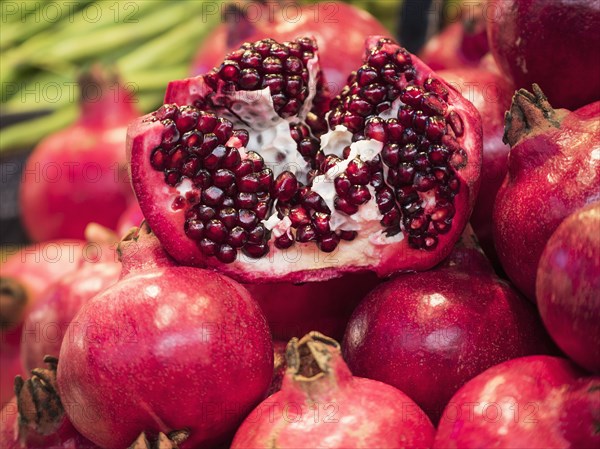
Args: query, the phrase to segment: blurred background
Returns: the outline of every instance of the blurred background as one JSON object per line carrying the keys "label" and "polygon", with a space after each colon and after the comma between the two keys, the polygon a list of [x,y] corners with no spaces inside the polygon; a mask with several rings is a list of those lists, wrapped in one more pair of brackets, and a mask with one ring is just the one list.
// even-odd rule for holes
{"label": "blurred background", "polygon": [[[167,82],[194,74],[195,60],[201,48],[223,46],[215,37],[219,26],[225,30],[227,40],[243,29],[243,12],[248,2],[221,2],[198,0],[182,1],[154,0],[111,2],[78,0],[73,2],[25,1],[3,1],[0,31],[1,102],[0,109],[0,237],[2,245],[16,245],[28,242],[28,236],[21,223],[19,211],[19,186],[22,170],[30,152],[44,138],[72,124],[79,117],[80,77],[96,66],[110,72],[130,97],[137,111],[146,113],[161,105]],[[440,30],[460,20],[460,0],[365,0],[347,2],[372,14],[411,52],[418,52],[426,40]],[[309,8],[312,2],[298,2]]]}

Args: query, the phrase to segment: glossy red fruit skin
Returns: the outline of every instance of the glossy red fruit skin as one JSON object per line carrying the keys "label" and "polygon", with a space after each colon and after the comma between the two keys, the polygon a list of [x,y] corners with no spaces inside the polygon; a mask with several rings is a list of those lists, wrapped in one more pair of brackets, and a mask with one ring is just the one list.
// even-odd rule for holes
{"label": "glossy red fruit skin", "polygon": [[[83,435],[104,448],[122,448],[132,443],[142,430],[152,433],[187,429],[191,433],[181,448],[213,447],[234,432],[238,424],[267,391],[273,374],[273,348],[266,321],[258,306],[247,291],[234,281],[214,272],[185,267],[156,267],[131,273],[87,303],[74,318],[77,329],[69,328],[74,338],[62,343],[57,378],[60,395],[64,403],[77,403],[79,407],[67,410],[70,420]],[[85,410],[95,410],[93,417],[86,415]]]}
{"label": "glossy red fruit skin", "polygon": [[550,334],[559,347],[574,361],[589,371],[600,373],[600,299],[598,295],[600,291],[600,217],[600,203],[596,202],[573,213],[562,222],[550,238],[541,257],[537,272],[536,289],[537,304],[543,321]]}
{"label": "glossy red fruit skin", "polygon": [[439,71],[438,75],[462,93],[478,110],[482,118],[483,136],[483,151],[480,190],[471,217],[470,222],[481,246],[492,262],[497,263],[497,257],[493,241],[492,230],[492,217],[495,198],[507,172],[509,146],[502,141],[504,130],[504,112],[509,109],[514,88],[507,79],[498,73],[482,68],[457,68],[455,69]]}
{"label": "glossy red fruit skin", "polygon": [[461,388],[451,400],[440,423],[433,448],[437,449],[472,448],[490,447],[499,448],[525,447],[534,449],[596,447],[600,439],[593,426],[598,417],[598,394],[597,389],[600,385],[600,378],[578,378],[582,375],[572,363],[565,359],[545,356],[531,356],[511,360],[488,369]]}
{"label": "glossy red fruit skin", "polygon": [[597,123],[600,118],[600,102],[596,102],[572,112],[563,109],[555,110],[555,120],[560,123],[560,127],[542,125],[537,132],[523,138],[510,148],[508,163],[508,172],[496,197],[493,214],[493,237],[498,256],[504,270],[516,287],[530,299],[535,300],[535,281],[537,268],[541,254],[549,238],[564,218],[577,209],[598,199],[600,188],[600,128]]}
{"label": "glossy red fruit skin", "polygon": [[40,365],[45,355],[58,356],[61,344],[67,328],[80,308],[98,293],[118,281],[121,270],[121,264],[117,261],[92,264],[85,264],[79,269],[67,274],[46,290],[44,294],[37,302],[24,321],[21,343],[21,359],[26,373]]}
{"label": "glossy red fruit skin", "polygon": [[[280,391],[267,398],[246,419],[237,432],[230,449],[252,448],[257,449],[275,447],[279,448],[310,449],[318,447],[339,448],[417,448],[430,446],[435,430],[427,417],[411,399],[399,390],[380,382],[353,376],[338,351],[333,350],[325,363],[327,367],[325,373],[317,368],[318,375],[312,377],[299,374],[290,362],[289,353],[293,339],[288,346],[288,368]],[[368,423],[358,429],[348,423]]]}
{"label": "glossy red fruit skin", "polygon": [[538,83],[554,107],[576,109],[599,99],[600,85],[600,59],[588,57],[590,50],[600,46],[600,4],[584,0],[491,0],[487,6],[487,30],[490,49],[496,61],[504,73],[511,78],[517,88],[529,88],[532,83]]}
{"label": "glossy red fruit skin", "polygon": [[[207,38],[195,58],[191,72],[192,76],[208,73],[214,67],[219,65],[228,51],[238,48],[244,42],[250,42],[266,38],[272,38],[279,42],[288,41],[304,36],[314,36],[318,43],[325,80],[333,97],[339,93],[345,85],[349,74],[362,64],[364,38],[370,35],[387,35],[388,32],[383,25],[367,12],[351,5],[335,1],[318,3],[298,8],[297,19],[289,20],[290,15],[295,8],[277,8],[272,5],[265,7],[259,6],[263,11],[257,20],[242,20],[236,24],[230,24],[234,31],[229,31],[226,23],[216,28],[211,37]],[[236,38],[236,34],[241,34],[240,38]],[[239,31],[243,28],[244,32]]]}
{"label": "glossy red fruit skin", "polygon": [[18,433],[18,410],[16,400],[14,397],[0,410],[0,447],[3,449],[40,449],[44,448],[61,449],[100,449],[100,448],[79,434],[66,419],[55,433],[45,436],[29,432],[23,443],[20,442]]}
{"label": "glossy red fruit skin", "polygon": [[0,372],[0,407],[4,406],[14,394],[14,377],[23,372],[20,356],[20,346],[23,321],[47,288],[63,276],[77,268],[88,254],[87,249],[92,249],[88,243],[80,240],[61,240],[29,245],[11,253],[4,254],[0,268],[0,274],[3,280],[10,279],[23,289],[25,296],[26,304],[18,317],[8,318],[17,322],[5,323],[0,332],[0,364],[2,368]]}
{"label": "glossy red fruit skin", "polygon": [[374,274],[367,273],[344,276],[340,278],[321,282],[310,282],[301,284],[285,283],[263,284],[246,284],[245,287],[250,291],[261,307],[269,323],[273,338],[287,341],[292,338],[301,336],[313,330],[317,331],[336,339],[342,339],[348,321],[354,309],[368,292],[381,282]]}
{"label": "glossy red fruit skin", "polygon": [[503,280],[498,279],[484,256],[477,249],[457,248],[443,266],[426,272],[398,276],[380,286],[370,293],[356,309],[348,325],[343,344],[345,358],[353,374],[382,381],[406,392],[427,413],[434,423],[439,420],[444,407],[453,394],[467,381],[491,366],[513,358],[532,354],[547,353],[551,344],[533,307]]}
{"label": "glossy red fruit skin", "polygon": [[41,141],[30,155],[24,168],[20,189],[20,209],[23,223],[30,238],[35,241],[43,241],[61,238],[83,238],[87,223],[94,222],[114,230],[120,216],[134,197],[127,174],[125,149],[126,125],[140,115],[135,108],[134,99],[124,89],[95,84],[89,92],[100,92],[101,98],[94,97],[81,103],[81,115],[75,123]]}

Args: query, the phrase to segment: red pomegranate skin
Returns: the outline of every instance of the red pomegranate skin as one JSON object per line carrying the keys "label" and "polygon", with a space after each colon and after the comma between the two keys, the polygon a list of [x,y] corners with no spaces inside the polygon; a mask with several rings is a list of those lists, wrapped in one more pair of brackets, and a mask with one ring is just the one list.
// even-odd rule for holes
{"label": "red pomegranate skin", "polygon": [[533,82],[538,83],[555,107],[575,109],[600,99],[600,58],[589,57],[600,45],[600,6],[597,2],[585,0],[491,0],[486,9],[488,39],[491,51],[496,61],[505,74],[512,78],[517,88],[529,88]]}
{"label": "red pomegranate skin", "polygon": [[263,284],[245,284],[246,288],[250,291],[261,307],[269,323],[273,338],[287,341],[294,337],[299,337],[313,330],[318,331],[335,339],[341,339],[349,319],[354,309],[369,291],[382,282],[373,273],[361,273],[321,282],[310,282],[301,284],[285,283]]}
{"label": "red pomegranate skin", "polygon": [[266,38],[272,38],[279,42],[288,41],[304,36],[312,36],[317,39],[324,77],[330,92],[334,96],[340,93],[347,81],[348,75],[362,64],[363,51],[365,38],[370,35],[385,35],[390,34],[381,23],[366,11],[342,2],[328,1],[300,7],[296,13],[296,8],[275,8],[271,5],[264,8],[258,19],[242,20],[232,26],[233,30],[228,30],[228,24],[223,24],[216,28],[212,37],[208,38],[194,60],[192,76],[208,73],[212,68],[220,65],[226,53],[237,48],[244,42],[250,42]]}
{"label": "red pomegranate skin", "polygon": [[24,372],[20,356],[20,348],[21,330],[22,326],[18,326],[14,331],[8,332],[4,331],[0,332],[0,386],[0,408],[4,407],[14,395],[14,377]]}
{"label": "red pomegranate skin", "polygon": [[[237,432],[230,449],[265,449],[275,447],[283,449],[342,448],[346,449],[371,448],[430,448],[435,430],[426,415],[410,398],[400,391],[386,384],[372,380],[353,376],[338,351],[333,350],[326,362],[320,362],[315,375],[296,371],[290,362],[288,345],[288,368],[280,391],[265,399],[246,419]],[[318,371],[323,366],[327,366],[326,371]]]}
{"label": "red pomegranate skin", "polygon": [[79,434],[68,421],[65,419],[58,430],[52,434],[44,436],[32,431],[27,432],[23,442],[20,441],[18,430],[18,410],[15,396],[0,410],[0,447],[3,449],[86,449],[100,449],[100,448]]}
{"label": "red pomegranate skin", "polygon": [[94,222],[111,229],[115,229],[120,216],[134,197],[127,174],[126,155],[125,151],[126,125],[140,115],[135,108],[135,101],[126,90],[95,81],[88,93],[90,99],[81,103],[80,117],[74,124],[42,140],[29,157],[23,171],[20,189],[20,209],[23,224],[30,238],[35,241],[43,241],[61,238],[83,238],[85,229],[89,222]]}
{"label": "red pomegranate skin", "polygon": [[542,254],[537,272],[536,293],[538,307],[543,321],[550,334],[559,347],[574,361],[588,370],[596,373],[600,372],[600,289],[600,203],[596,202],[573,213],[562,222],[550,238]]}
{"label": "red pomegranate skin", "polygon": [[458,68],[454,69],[439,71],[438,75],[455,88],[476,107],[482,117],[483,137],[483,150],[481,180],[480,189],[470,221],[482,248],[491,260],[496,263],[497,257],[493,241],[492,230],[492,217],[495,198],[507,172],[509,146],[503,142],[505,111],[509,109],[514,89],[510,81],[498,73],[482,68]]}
{"label": "red pomegranate skin", "polygon": [[62,343],[57,378],[60,396],[64,404],[77,404],[77,407],[65,407],[70,420],[83,435],[100,446],[107,449],[128,447],[143,429],[148,435],[185,429],[191,433],[181,448],[211,448],[233,433],[241,420],[263,397],[269,386],[273,373],[273,350],[266,320],[248,292],[234,281],[214,272],[184,267],[158,267],[130,274],[86,304],[74,318],[77,329],[68,328],[74,338]]}
{"label": "red pomegranate skin", "polygon": [[531,300],[535,300],[536,271],[543,250],[549,238],[561,222],[571,213],[600,197],[600,102],[596,102],[572,112],[563,109],[555,110],[553,119],[559,128],[542,120],[540,125],[534,127],[512,146],[509,154],[507,175],[496,197],[493,214],[493,234],[496,250],[504,270],[515,286]]}
{"label": "red pomegranate skin", "polygon": [[373,290],[356,309],[348,325],[343,344],[345,360],[354,374],[384,382],[405,392],[427,413],[434,423],[439,420],[444,407],[455,392],[470,379],[493,365],[519,356],[547,353],[551,344],[533,307],[504,281],[497,277],[483,255],[475,249],[457,248],[444,266],[425,272],[398,276]]}
{"label": "red pomegranate skin", "polygon": [[47,289],[26,318],[23,327],[21,343],[21,358],[25,371],[28,372],[41,364],[45,355],[58,356],[62,340],[69,325],[80,308],[98,293],[118,281],[121,270],[121,264],[116,261],[93,264],[85,264],[79,269],[67,274],[56,283]]}
{"label": "red pomegranate skin", "polygon": [[434,449],[473,448],[530,448],[534,449],[563,448],[584,448],[598,447],[600,439],[597,431],[600,377],[579,379],[582,375],[573,364],[565,359],[546,356],[531,356],[511,360],[488,369],[462,387],[451,400],[438,427],[434,445]]}

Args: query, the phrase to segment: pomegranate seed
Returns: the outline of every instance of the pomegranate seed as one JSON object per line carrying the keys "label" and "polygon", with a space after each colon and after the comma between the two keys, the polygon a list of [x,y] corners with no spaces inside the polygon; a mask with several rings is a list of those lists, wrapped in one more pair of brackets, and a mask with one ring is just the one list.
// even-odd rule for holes
{"label": "pomegranate seed", "polygon": [[185,222],[184,229],[185,232],[188,237],[194,240],[201,240],[204,236],[204,225],[201,221],[195,220],[190,220]]}
{"label": "pomegranate seed", "polygon": [[235,200],[235,204],[238,208],[247,209],[253,209],[256,205],[258,201],[256,195],[257,194],[246,192],[239,192]]}
{"label": "pomegranate seed", "polygon": [[238,218],[238,214],[236,209],[229,207],[228,208],[224,208],[220,210],[218,214],[218,218],[226,227],[230,229],[235,226]]}
{"label": "pomegranate seed", "polygon": [[353,204],[358,206],[363,204],[367,202],[372,197],[367,187],[363,186],[351,186],[348,196],[348,200]]}
{"label": "pomegranate seed", "polygon": [[361,96],[372,104],[375,105],[385,100],[387,95],[386,88],[381,85],[377,83],[373,83],[361,89]]}
{"label": "pomegranate seed", "polygon": [[379,76],[377,70],[367,65],[364,65],[358,69],[356,76],[356,80],[359,86],[366,86],[370,84],[376,80]]}
{"label": "pomegranate seed", "polygon": [[178,171],[174,170],[169,170],[165,172],[165,182],[171,186],[175,186],[180,182],[181,178],[181,177]]}
{"label": "pomegranate seed", "polygon": [[438,116],[434,116],[427,119],[425,126],[425,131],[427,138],[431,141],[439,141],[443,137],[446,132],[446,125],[445,121],[442,117]]}
{"label": "pomegranate seed", "polygon": [[424,84],[424,88],[429,92],[432,92],[439,96],[442,100],[447,101],[448,99],[448,91],[442,83],[442,82],[437,79],[433,78],[428,78]]}
{"label": "pomegranate seed", "polygon": [[397,70],[397,68],[392,64],[386,64],[380,71],[383,80],[390,84],[394,84],[398,81],[399,77]]}
{"label": "pomegranate seed", "polygon": [[216,254],[218,248],[218,244],[207,238],[203,238],[200,242],[199,246],[202,253],[207,256],[212,256]]}
{"label": "pomegranate seed", "polygon": [[343,118],[342,124],[347,127],[349,131],[354,133],[360,131],[364,124],[364,118],[360,116],[348,113]]}
{"label": "pomegranate seed", "polygon": [[348,165],[346,172],[349,181],[354,184],[363,185],[367,185],[370,180],[370,170],[368,166],[359,158],[354,158]]}
{"label": "pomegranate seed", "polygon": [[314,241],[316,238],[316,233],[314,229],[311,225],[305,225],[300,227],[299,227],[296,234],[296,239],[297,241],[302,243],[306,243],[310,241]]}
{"label": "pomegranate seed", "polygon": [[253,172],[254,168],[254,164],[252,161],[246,160],[242,160],[237,166],[233,168],[233,172],[235,173],[236,177],[240,178],[249,174]]}
{"label": "pomegranate seed", "polygon": [[222,189],[215,186],[211,186],[203,190],[201,196],[203,204],[214,207],[219,206],[222,204],[225,194]]}
{"label": "pomegranate seed", "polygon": [[372,114],[373,110],[373,106],[367,101],[363,99],[356,95],[353,95],[350,99],[349,103],[347,108],[351,113],[359,115],[363,117],[366,117]]}
{"label": "pomegranate seed", "polygon": [[390,118],[392,119],[388,119],[386,123],[387,133],[391,141],[397,142],[401,140],[404,131],[404,127],[399,123],[398,119],[394,118]]}
{"label": "pomegranate seed", "polygon": [[151,164],[154,169],[162,171],[165,168],[166,164],[166,158],[165,154],[161,148],[159,147],[158,147],[153,150],[151,157]]}
{"label": "pomegranate seed", "polygon": [[175,120],[176,125],[180,133],[184,133],[193,129],[196,125],[198,119],[199,113],[195,108],[191,107],[181,107],[179,116]]}
{"label": "pomegranate seed", "polygon": [[262,66],[264,73],[269,74],[277,74],[282,73],[283,66],[281,60],[277,57],[271,56],[267,56],[263,61]]}
{"label": "pomegranate seed", "polygon": [[261,83],[261,78],[257,70],[253,69],[243,69],[240,74],[239,83],[240,88],[247,90],[252,90],[258,87]]}
{"label": "pomegranate seed", "polygon": [[435,165],[443,165],[447,163],[450,154],[446,147],[437,145],[432,145],[429,150],[428,157],[431,163]]}
{"label": "pomegranate seed", "polygon": [[398,114],[398,122],[405,127],[411,127],[413,122],[413,117],[414,111],[411,107],[404,106],[399,109]]}
{"label": "pomegranate seed", "polygon": [[253,151],[249,151],[246,156],[246,157],[245,161],[249,161],[252,162],[254,171],[258,172],[259,171],[264,167],[264,161],[262,157],[257,153]]}
{"label": "pomegranate seed", "polygon": [[342,174],[334,179],[334,186],[336,191],[338,195],[343,196],[345,196],[348,192],[352,184],[346,175],[347,174]]}
{"label": "pomegranate seed", "polygon": [[270,248],[264,243],[259,244],[249,244],[245,245],[243,249],[244,253],[250,257],[255,258],[260,258],[267,254]]}
{"label": "pomegranate seed", "polygon": [[277,248],[282,249],[286,249],[292,246],[294,242],[293,238],[292,237],[289,233],[286,233],[275,239],[274,244]]}
{"label": "pomegranate seed", "polygon": [[311,209],[317,212],[330,213],[330,211],[328,207],[323,199],[320,195],[313,191],[309,191],[305,195],[301,197],[301,202],[307,209]]}
{"label": "pomegranate seed", "polygon": [[366,121],[364,134],[367,139],[374,139],[382,142],[386,142],[386,136],[385,121],[377,116]]}
{"label": "pomegranate seed", "polygon": [[217,243],[223,243],[226,239],[228,235],[228,231],[224,224],[220,222],[220,221],[216,219],[212,219],[206,224],[205,231],[205,237]]}
{"label": "pomegranate seed", "polygon": [[303,66],[304,68],[303,63],[299,58],[294,56],[291,56],[286,59],[284,64],[286,72],[287,72],[291,74],[298,74],[302,72]]}
{"label": "pomegranate seed", "polygon": [[258,184],[258,191],[263,192],[270,192],[273,182],[273,174],[270,168],[266,168],[262,170],[257,174]]}
{"label": "pomegranate seed", "polygon": [[240,192],[254,193],[258,191],[259,185],[258,173],[250,173],[237,180],[236,184]]}
{"label": "pomegranate seed", "polygon": [[338,156],[334,155],[328,155],[320,165],[319,167],[321,172],[323,173],[327,173],[330,169],[336,166],[341,160]]}
{"label": "pomegranate seed", "polygon": [[303,207],[299,206],[295,206],[290,209],[289,216],[293,227],[298,228],[302,226],[306,225],[310,223],[310,218],[307,211]]}
{"label": "pomegranate seed", "polygon": [[387,144],[383,147],[381,155],[384,162],[388,167],[396,167],[400,160],[400,149],[398,145],[394,143],[390,144]]}
{"label": "pomegranate seed", "polygon": [[334,201],[334,205],[335,209],[340,211],[348,215],[352,215],[356,213],[358,210],[358,206],[354,205],[344,198],[340,197],[336,197]]}
{"label": "pomegranate seed", "polygon": [[217,259],[223,263],[231,263],[236,260],[237,252],[232,246],[223,243],[217,251],[216,254]]}
{"label": "pomegranate seed", "polygon": [[428,115],[433,116],[435,115],[443,116],[447,113],[447,104],[442,100],[434,93],[426,93],[421,97],[420,104],[421,109]]}
{"label": "pomegranate seed", "polygon": [[318,245],[319,249],[324,252],[329,253],[335,250],[339,243],[340,237],[334,233],[327,234],[329,235],[324,236],[319,240]]}
{"label": "pomegranate seed", "polygon": [[248,231],[247,236],[248,234],[248,242],[251,244],[258,244],[263,243],[266,234],[266,230],[262,224],[260,224]]}
{"label": "pomegranate seed", "polygon": [[315,230],[318,234],[323,235],[330,233],[330,225],[329,223],[330,217],[329,215],[317,212],[313,215],[312,223]]}
{"label": "pomegranate seed", "polygon": [[304,84],[301,78],[297,76],[288,76],[285,82],[285,91],[288,96],[293,97],[299,95],[302,90]]}
{"label": "pomegranate seed", "polygon": [[169,151],[172,147],[176,144],[180,137],[180,133],[174,121],[169,119],[163,121],[164,128],[162,132],[162,137],[161,146]]}
{"label": "pomegranate seed", "polygon": [[262,201],[258,203],[254,209],[254,211],[256,214],[259,220],[264,220],[266,217],[270,209],[269,204],[269,203],[265,201]]}
{"label": "pomegranate seed", "polygon": [[418,110],[413,113],[413,126],[415,130],[421,133],[425,132],[426,126],[427,121],[428,117],[423,111]]}
{"label": "pomegranate seed", "polygon": [[400,221],[400,214],[397,208],[394,207],[389,211],[383,215],[383,217],[380,222],[384,227],[388,228],[398,226]]}
{"label": "pomegranate seed", "polygon": [[284,171],[279,175],[275,181],[273,188],[273,197],[281,201],[286,202],[292,199],[296,193],[298,187],[298,183],[295,175],[288,171]]}
{"label": "pomegranate seed", "polygon": [[351,241],[355,239],[357,235],[357,232],[355,231],[340,231],[339,234],[340,239],[348,241]]}
{"label": "pomegranate seed", "polygon": [[304,138],[298,145],[298,150],[303,157],[307,158],[311,158],[315,156],[319,150],[320,146],[319,141],[312,137],[308,138]]}
{"label": "pomegranate seed", "polygon": [[230,245],[234,248],[241,248],[247,241],[247,234],[245,230],[238,226],[234,226],[231,230],[228,237],[227,242]]}
{"label": "pomegranate seed", "polygon": [[220,142],[225,143],[230,138],[233,128],[233,124],[228,120],[220,118],[218,122],[213,131],[214,134],[216,135]]}
{"label": "pomegranate seed", "polygon": [[403,186],[399,187],[395,190],[397,202],[402,205],[418,200],[419,196],[418,195],[412,186]]}
{"label": "pomegranate seed", "polygon": [[242,66],[246,68],[259,68],[262,64],[262,59],[261,55],[257,52],[252,50],[246,50],[243,54],[241,60]]}
{"label": "pomegranate seed", "polygon": [[388,188],[383,188],[376,196],[376,200],[380,213],[384,214],[392,209],[395,205],[395,198],[392,190]]}
{"label": "pomegranate seed", "polygon": [[400,98],[403,103],[408,105],[412,107],[419,107],[421,104],[421,98],[423,97],[424,91],[420,86],[413,85],[409,85],[401,92]]}
{"label": "pomegranate seed", "polygon": [[238,213],[238,224],[244,229],[249,230],[253,229],[256,225],[258,221],[256,214],[252,210],[244,209],[240,209]]}
{"label": "pomegranate seed", "polygon": [[464,127],[462,119],[455,111],[451,111],[448,115],[447,119],[454,133],[457,137],[461,137],[463,135],[464,131]]}
{"label": "pomegranate seed", "polygon": [[177,105],[173,104],[165,104],[160,107],[154,114],[157,119],[161,121],[167,119],[175,120],[179,112]]}
{"label": "pomegranate seed", "polygon": [[204,134],[212,132],[216,125],[218,120],[215,114],[201,111],[199,116],[197,124],[197,129],[204,133]]}
{"label": "pomegranate seed", "polygon": [[463,168],[467,165],[467,160],[468,160],[466,152],[462,149],[458,149],[460,150],[456,151],[451,155],[450,160],[450,164],[457,170],[459,170]]}

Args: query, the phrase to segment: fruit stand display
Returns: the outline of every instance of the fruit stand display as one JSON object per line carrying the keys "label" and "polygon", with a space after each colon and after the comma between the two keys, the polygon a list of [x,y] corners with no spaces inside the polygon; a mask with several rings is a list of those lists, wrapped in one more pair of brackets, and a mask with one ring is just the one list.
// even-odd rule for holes
{"label": "fruit stand display", "polygon": [[155,1],[2,2],[0,168],[2,180],[0,287],[0,447],[9,449],[382,448],[600,448],[600,6],[583,0],[328,1]]}

